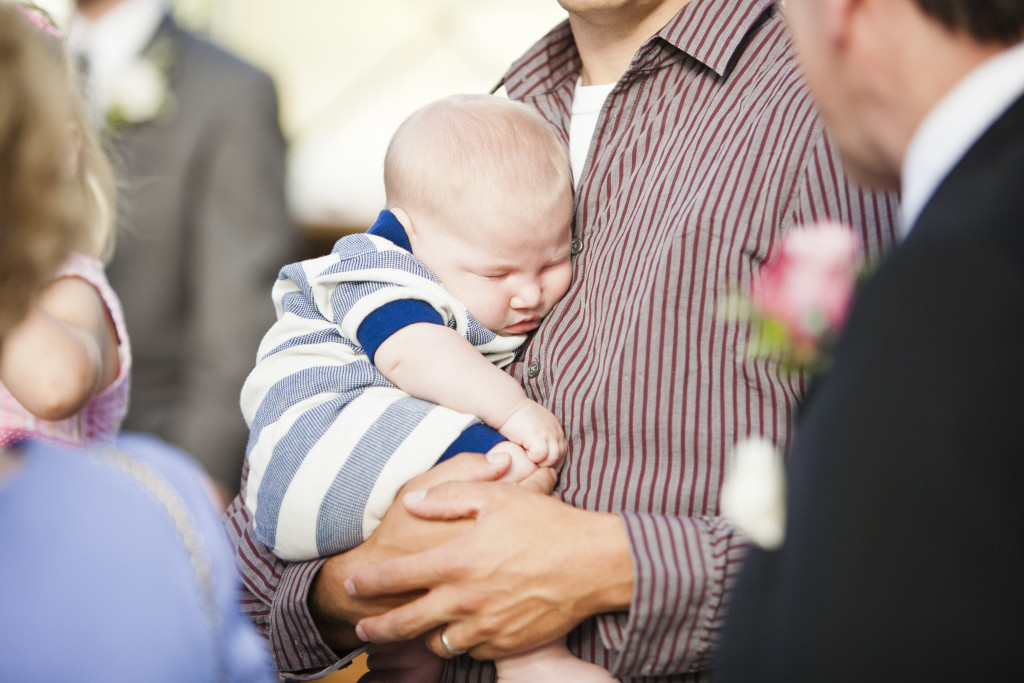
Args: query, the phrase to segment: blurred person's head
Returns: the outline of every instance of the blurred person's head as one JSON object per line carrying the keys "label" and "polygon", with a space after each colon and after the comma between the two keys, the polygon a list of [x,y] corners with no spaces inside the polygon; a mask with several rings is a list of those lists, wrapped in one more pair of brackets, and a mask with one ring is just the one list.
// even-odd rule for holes
{"label": "blurred person's head", "polygon": [[38,42],[62,74],[53,84],[68,89],[71,109],[69,132],[73,147],[69,159],[69,171],[81,196],[84,209],[81,215],[79,234],[71,244],[72,249],[106,261],[112,256],[115,244],[115,182],[110,163],[103,149],[87,108],[85,99],[64,38],[55,27],[49,15],[31,3],[15,3],[31,21],[33,28],[29,37]]}
{"label": "blurred person's head", "polygon": [[572,278],[570,261],[572,194],[569,164],[565,149],[548,122],[528,106],[490,95],[456,95],[431,103],[411,115],[394,134],[385,157],[385,187],[388,205],[405,225],[414,252],[482,325],[499,334],[519,334],[532,330],[566,292]]}
{"label": "blurred person's head", "polygon": [[969,36],[978,43],[991,43],[1009,46],[1024,38],[1024,4],[1017,0],[913,0],[921,12],[938,22],[953,34],[961,34]]}
{"label": "blurred person's head", "polygon": [[926,114],[969,70],[1024,37],[1024,4],[1018,0],[785,0],[781,5],[792,33],[807,80],[830,130],[842,150],[848,169],[864,182],[885,187],[898,187],[901,165],[909,141]]}
{"label": "blurred person's head", "polygon": [[110,9],[127,0],[76,0],[75,4],[79,12],[90,18],[95,18],[101,15]]}
{"label": "blurred person's head", "polygon": [[0,109],[0,340],[25,316],[33,296],[52,275],[56,267],[66,256],[77,230],[77,220],[81,213],[81,197],[69,182],[68,161],[73,152],[67,123],[73,117],[70,90],[64,86],[65,73],[36,35],[41,29],[18,7],[3,3],[0,7]]}

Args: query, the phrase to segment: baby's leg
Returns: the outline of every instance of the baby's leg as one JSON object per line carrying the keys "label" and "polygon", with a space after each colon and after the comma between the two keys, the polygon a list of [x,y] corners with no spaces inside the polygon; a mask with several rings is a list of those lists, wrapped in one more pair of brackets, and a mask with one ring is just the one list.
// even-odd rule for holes
{"label": "baby's leg", "polygon": [[403,683],[437,683],[440,676],[443,660],[430,652],[422,641],[416,640],[374,645],[368,650],[367,665],[369,671],[386,675],[388,680],[399,681]]}
{"label": "baby's leg", "polygon": [[524,654],[495,661],[499,683],[613,683],[618,681],[608,671],[598,666],[579,659],[571,654],[562,638]]}

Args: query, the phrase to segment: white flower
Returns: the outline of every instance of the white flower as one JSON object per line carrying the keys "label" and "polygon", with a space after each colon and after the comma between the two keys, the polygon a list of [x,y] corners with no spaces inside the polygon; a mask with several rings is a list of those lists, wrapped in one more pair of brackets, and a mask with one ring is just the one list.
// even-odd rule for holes
{"label": "white flower", "polygon": [[111,84],[107,99],[110,104],[108,116],[122,123],[132,124],[152,120],[162,109],[167,99],[168,84],[165,76],[157,66],[148,60],[143,59],[136,61],[122,72]]}
{"label": "white flower", "polygon": [[752,542],[768,550],[774,550],[782,546],[785,530],[785,506],[786,484],[785,471],[781,455],[772,443],[762,438],[750,438],[737,444],[732,468],[725,477],[721,497],[721,510]]}

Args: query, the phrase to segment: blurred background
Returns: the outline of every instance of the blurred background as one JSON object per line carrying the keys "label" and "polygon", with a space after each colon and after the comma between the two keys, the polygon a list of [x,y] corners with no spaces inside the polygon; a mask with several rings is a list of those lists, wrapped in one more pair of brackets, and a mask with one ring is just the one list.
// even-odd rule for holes
{"label": "blurred background", "polygon": [[[387,143],[396,126],[412,111],[431,100],[456,92],[488,92],[497,84],[512,61],[567,15],[554,0],[219,0],[175,0],[174,11],[183,24],[272,74],[279,92],[282,128],[290,144],[288,191],[293,219],[307,236],[319,243],[332,241],[337,234],[367,229],[383,206],[382,162]],[[73,0],[35,0],[65,26]]]}

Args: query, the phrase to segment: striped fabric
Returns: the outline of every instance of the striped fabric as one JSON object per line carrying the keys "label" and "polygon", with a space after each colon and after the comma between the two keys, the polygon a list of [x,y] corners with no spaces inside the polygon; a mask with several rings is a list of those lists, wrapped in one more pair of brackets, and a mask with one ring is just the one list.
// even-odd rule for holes
{"label": "striped fabric", "polygon": [[[369,315],[396,301],[426,301],[444,322],[475,345],[490,360],[502,368],[511,362],[524,337],[500,337],[479,324],[422,263],[408,251],[377,233],[348,236],[338,241],[331,254],[284,267],[271,294],[279,317],[260,344],[257,364],[242,388],[241,408],[250,430],[245,503],[254,517],[256,537],[282,559],[296,561],[328,556],[357,546],[374,530],[405,482],[433,466],[449,446],[471,425],[479,423],[478,418],[408,396],[378,372],[357,341],[357,331]],[[388,211],[374,227],[399,225]]]}
{"label": "striped fabric", "polygon": [[0,382],[0,449],[19,439],[32,438],[72,446],[112,440],[119,432],[128,410],[131,367],[131,348],[120,300],[107,280],[102,262],[88,255],[73,252],[57,271],[55,278],[76,277],[88,282],[99,294],[113,322],[118,338],[119,374],[111,384],[96,394],[86,406],[74,416],[58,421],[43,420],[28,412]]}
{"label": "striped fabric", "polygon": [[[575,199],[574,232],[581,243],[572,286],[512,367],[530,396],[555,412],[564,425],[570,446],[557,491],[567,502],[583,508],[620,513],[628,530],[636,579],[630,612],[586,620],[568,639],[573,651],[627,681],[706,681],[728,594],[744,554],[744,543],[718,513],[720,486],[736,440],[761,433],[782,446],[789,442],[790,414],[804,391],[802,379],[746,354],[749,326],[717,316],[717,305],[734,286],[746,287],[783,232],[799,224],[828,217],[860,228],[866,253],[876,257],[892,243],[897,206],[893,196],[863,192],[848,182],[802,81],[786,31],[770,0],[692,0],[658,35],[644,44],[605,103]],[[338,665],[313,628],[304,597],[318,564],[276,564],[253,539],[237,506],[230,518],[252,618],[267,632],[281,668],[290,672]],[[514,64],[504,83],[510,96],[536,106],[568,142],[570,106],[580,63],[568,25],[563,23]],[[493,667],[463,657],[448,664],[442,680],[461,683],[494,681]]]}

